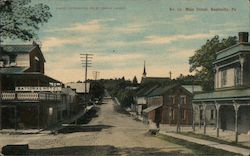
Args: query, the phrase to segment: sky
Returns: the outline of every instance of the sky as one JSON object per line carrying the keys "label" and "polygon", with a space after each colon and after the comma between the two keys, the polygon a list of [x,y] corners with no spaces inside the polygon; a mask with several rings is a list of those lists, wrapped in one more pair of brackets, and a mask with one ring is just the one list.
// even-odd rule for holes
{"label": "sky", "polygon": [[168,77],[171,70],[173,77],[177,77],[181,74],[185,75],[190,74],[188,61],[189,57],[209,39],[216,35],[222,37],[237,36],[239,32],[250,30],[249,16],[249,0],[32,0],[32,3],[43,3],[48,5],[53,16],[48,23],[43,24],[38,33],[40,46],[46,60],[45,73],[46,74],[63,82],[70,82],[84,79],[84,67],[82,67],[80,53],[89,53],[93,54],[92,64],[88,71],[88,78],[93,79],[93,71],[100,71],[99,78],[118,78],[123,76],[127,79],[131,79],[135,76],[140,80],[143,70],[144,59],[146,62],[146,68],[147,76],[164,77]]}

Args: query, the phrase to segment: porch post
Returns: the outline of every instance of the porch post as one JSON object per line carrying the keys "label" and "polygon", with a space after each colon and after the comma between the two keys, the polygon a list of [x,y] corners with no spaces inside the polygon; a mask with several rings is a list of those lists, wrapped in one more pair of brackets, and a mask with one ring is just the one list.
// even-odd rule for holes
{"label": "porch post", "polygon": [[241,55],[240,57],[240,61],[241,67],[241,73],[240,78],[241,76],[241,80],[240,84],[243,85],[243,69],[244,63],[244,59]]}
{"label": "porch post", "polygon": [[174,115],[172,115],[171,106],[168,106],[168,111],[169,109],[168,113],[169,119],[169,127],[171,124],[171,120],[172,118],[170,117]]}
{"label": "porch post", "polygon": [[238,113],[239,107],[240,105],[238,103],[234,102],[235,117],[235,142],[238,143]]}
{"label": "porch post", "polygon": [[39,103],[37,108],[38,114],[38,122],[37,120],[38,124],[38,126],[37,124],[39,130],[40,128],[40,107]]}
{"label": "porch post", "polygon": [[203,103],[203,110],[204,122],[204,126],[203,124],[204,130],[204,135],[206,135],[206,105],[207,104]]}
{"label": "porch post", "polygon": [[14,119],[15,123],[15,130],[17,130],[17,106],[15,106],[14,109],[14,115],[15,121]]}
{"label": "porch post", "polygon": [[201,105],[199,105],[199,127],[201,130]]}
{"label": "porch post", "polygon": [[178,107],[177,111],[178,115],[177,124],[177,133],[181,132],[180,131],[180,103],[178,103]]}
{"label": "porch post", "polygon": [[216,101],[215,103],[216,111],[217,115],[216,120],[216,125],[217,137],[219,137],[219,118],[220,120],[219,114],[219,110],[221,105],[219,105]]}
{"label": "porch post", "polygon": [[193,103],[192,104],[192,128],[194,132],[195,130],[195,112],[194,114],[195,107]]}
{"label": "porch post", "polygon": [[0,105],[0,131],[2,128],[2,107]]}

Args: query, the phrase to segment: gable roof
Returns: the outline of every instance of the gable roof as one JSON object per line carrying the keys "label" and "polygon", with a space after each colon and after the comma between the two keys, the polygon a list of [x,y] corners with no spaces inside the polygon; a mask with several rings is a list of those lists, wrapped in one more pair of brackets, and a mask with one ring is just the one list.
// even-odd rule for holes
{"label": "gable roof", "polygon": [[139,97],[145,97],[151,93],[152,91],[158,87],[158,85],[152,85],[154,86],[150,85],[146,85],[148,86],[144,86],[137,91],[136,96]]}
{"label": "gable roof", "polygon": [[187,94],[192,95],[191,92],[190,92],[179,84],[177,83],[175,84],[167,85],[163,85],[157,88],[148,95],[150,97],[156,96],[160,96],[164,94],[170,90],[174,88],[178,87],[184,90]]}
{"label": "gable roof", "polygon": [[160,83],[165,83],[170,81],[170,78],[166,77],[145,77],[147,78],[142,78],[141,83],[147,83],[151,82]]}
{"label": "gable roof", "polygon": [[38,48],[38,52],[41,54],[42,58],[44,61],[45,63],[45,59],[38,44],[34,43],[35,44],[31,44],[15,45],[0,45],[0,52],[10,54],[18,54],[23,53],[23,54],[32,52],[35,48]]}

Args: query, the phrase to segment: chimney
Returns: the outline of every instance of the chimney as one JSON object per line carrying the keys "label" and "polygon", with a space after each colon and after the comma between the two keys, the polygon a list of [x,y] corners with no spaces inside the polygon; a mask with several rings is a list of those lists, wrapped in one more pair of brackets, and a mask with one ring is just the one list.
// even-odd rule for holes
{"label": "chimney", "polygon": [[248,42],[248,38],[249,34],[248,32],[240,32],[238,33],[239,39],[239,40],[240,43],[244,42]]}

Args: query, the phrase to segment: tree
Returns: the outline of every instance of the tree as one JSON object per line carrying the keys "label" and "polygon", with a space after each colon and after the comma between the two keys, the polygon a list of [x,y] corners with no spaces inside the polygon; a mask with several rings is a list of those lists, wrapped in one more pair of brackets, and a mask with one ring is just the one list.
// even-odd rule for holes
{"label": "tree", "polygon": [[213,90],[214,86],[214,71],[213,62],[215,61],[216,57],[216,52],[220,51],[237,43],[237,38],[236,36],[232,37],[224,38],[220,40],[219,37],[220,36],[214,36],[211,40],[207,40],[207,41],[200,49],[196,50],[194,55],[189,58],[190,70],[190,72],[194,71],[196,72],[196,76],[199,77],[200,80],[202,80],[201,84],[203,88],[203,90],[208,91]]}
{"label": "tree", "polygon": [[135,86],[136,85],[138,84],[137,77],[135,75],[132,82]]}
{"label": "tree", "polygon": [[103,84],[101,82],[97,81],[92,81],[90,87],[90,93],[92,97],[92,100],[96,99],[100,99],[99,100],[104,96],[104,91],[105,93],[104,89],[105,89]]}
{"label": "tree", "polygon": [[24,41],[30,40],[34,38],[38,38],[36,31],[39,30],[40,25],[41,25],[48,22],[48,19],[52,17],[49,6],[46,5],[41,3],[31,6],[31,0],[0,0],[0,37],[3,39],[9,38],[12,39],[20,39]]}

